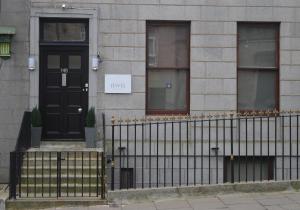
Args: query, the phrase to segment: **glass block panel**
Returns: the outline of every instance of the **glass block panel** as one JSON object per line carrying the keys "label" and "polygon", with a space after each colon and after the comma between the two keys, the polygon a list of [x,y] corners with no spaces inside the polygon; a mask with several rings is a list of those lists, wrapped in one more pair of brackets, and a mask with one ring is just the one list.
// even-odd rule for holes
{"label": "glass block panel", "polygon": [[156,70],[149,70],[148,75],[148,110],[170,110],[168,111],[177,110],[185,110],[187,105],[186,98],[186,91],[187,71],[183,70],[168,70],[164,71]]}
{"label": "glass block panel", "polygon": [[48,55],[47,58],[47,65],[48,69],[59,69],[60,67],[60,55]]}
{"label": "glass block panel", "polygon": [[276,71],[255,70],[247,71],[240,70],[238,73],[238,110],[261,110],[274,109],[276,106],[276,97],[275,99],[276,93]]}
{"label": "glass block panel", "polygon": [[277,50],[276,41],[276,36],[278,28],[277,25],[271,24],[238,24],[238,35],[239,53],[238,57],[239,61],[239,68],[247,68],[268,67],[276,67],[276,48]]}
{"label": "glass block panel", "polygon": [[70,56],[69,57],[69,69],[80,69],[81,67],[81,56],[79,55],[72,55]]}
{"label": "glass block panel", "polygon": [[55,23],[51,22],[45,22],[43,26],[43,35],[44,41],[85,41],[86,39],[86,24],[84,23],[65,23],[59,22]]}

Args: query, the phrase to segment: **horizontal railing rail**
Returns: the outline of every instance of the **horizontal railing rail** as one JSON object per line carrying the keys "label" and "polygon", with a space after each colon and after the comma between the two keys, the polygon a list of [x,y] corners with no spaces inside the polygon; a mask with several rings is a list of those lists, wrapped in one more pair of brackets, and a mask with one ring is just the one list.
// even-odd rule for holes
{"label": "horizontal railing rail", "polygon": [[15,151],[10,153],[10,188],[9,199],[27,198],[50,198],[73,197],[99,197],[103,199],[105,198],[105,158],[103,152],[93,151],[65,151],[61,152],[43,151],[34,152],[28,151],[23,151],[19,152]]}
{"label": "horizontal railing rail", "polygon": [[253,112],[192,116],[174,116],[148,117],[140,119],[118,119],[113,117],[110,125],[106,125],[107,132],[106,139],[106,149],[109,165],[108,170],[110,189],[146,188],[203,184],[216,184],[228,182],[242,182],[272,180],[290,180],[299,178],[299,111],[278,112],[273,110],[265,112]]}

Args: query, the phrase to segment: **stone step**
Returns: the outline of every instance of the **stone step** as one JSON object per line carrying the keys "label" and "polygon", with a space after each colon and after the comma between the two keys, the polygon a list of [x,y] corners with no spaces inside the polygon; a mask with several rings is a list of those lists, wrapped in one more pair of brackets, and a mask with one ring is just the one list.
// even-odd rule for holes
{"label": "stone step", "polygon": [[[76,195],[72,194],[74,195],[63,193],[61,194],[61,198],[57,199],[56,194],[52,194],[51,198],[47,195],[42,196],[42,194],[36,194],[32,193],[27,195],[29,198],[26,198],[22,199],[22,198],[14,200],[14,199],[6,201],[6,208],[9,209],[19,210],[20,209],[31,209],[29,210],[38,209],[49,208],[54,209],[59,207],[68,206],[76,206],[76,209],[78,209],[78,206],[86,206],[99,205],[103,205],[108,203],[106,199],[101,199],[101,197],[99,194],[98,198],[95,194],[91,196],[90,198],[88,193],[85,193],[83,197],[82,198],[82,194],[76,193]],[[30,199],[31,196],[32,199]],[[24,197],[26,196],[25,194]]]}
{"label": "stone step", "polygon": [[[68,193],[72,194],[76,192],[79,193],[96,193],[97,191],[97,185],[95,184],[91,185],[85,184],[82,186],[81,184],[71,185],[67,186],[67,184],[61,184],[60,191],[63,193]],[[52,194],[57,193],[57,185],[55,184],[48,185],[43,185],[43,186],[40,184],[35,185],[31,184],[32,185],[21,185],[21,194],[34,193],[48,193],[50,192]],[[98,190],[99,192],[101,191],[101,187],[100,182],[98,186]],[[17,191],[19,191],[19,187],[17,185]]]}
{"label": "stone step", "polygon": [[[43,184],[47,185],[50,183],[55,183],[57,182],[57,178],[56,176],[48,177],[50,176],[47,176],[43,177],[35,177],[37,178],[31,177],[21,177],[21,185],[34,184],[34,183],[39,184]],[[90,176],[92,177],[86,176],[80,177],[78,176],[74,178],[75,177],[71,176],[69,177],[61,177],[61,183],[65,184],[66,183],[72,184],[75,183],[82,184],[82,183],[86,184],[93,183],[97,183],[97,177],[95,176]],[[99,175],[98,180],[98,184],[101,180],[101,177]]]}
{"label": "stone step", "polygon": [[[57,173],[57,169],[55,168],[51,168],[51,170],[48,168],[43,168],[45,169],[39,168],[35,168],[37,169],[31,168],[29,168],[27,172],[27,169],[22,170],[21,175],[22,173],[22,176],[29,174],[30,175],[35,175],[33,174],[40,175],[50,175],[48,174],[55,175],[55,177]],[[92,174],[96,174],[98,169],[94,168],[89,169],[88,167],[84,167],[83,169],[78,167],[76,170],[72,168],[66,169],[68,168],[62,168],[61,170],[61,174],[63,175],[67,175],[69,172],[69,175],[78,174],[87,174],[91,173]],[[98,172],[101,174],[101,169],[99,168]]]}

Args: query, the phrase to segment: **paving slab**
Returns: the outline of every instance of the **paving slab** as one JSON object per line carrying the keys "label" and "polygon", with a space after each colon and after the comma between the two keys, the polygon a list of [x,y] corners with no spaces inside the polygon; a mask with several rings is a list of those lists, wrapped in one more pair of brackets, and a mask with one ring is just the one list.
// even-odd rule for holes
{"label": "paving slab", "polygon": [[173,200],[170,200],[154,202],[155,205],[157,210],[174,209],[178,209],[191,208],[191,207],[187,201],[188,200],[183,200],[175,199],[177,200],[171,199]]}
{"label": "paving slab", "polygon": [[199,198],[187,199],[187,200],[193,209],[195,210],[218,209],[224,208],[226,207],[225,205],[219,198],[215,197],[209,197],[205,198]]}

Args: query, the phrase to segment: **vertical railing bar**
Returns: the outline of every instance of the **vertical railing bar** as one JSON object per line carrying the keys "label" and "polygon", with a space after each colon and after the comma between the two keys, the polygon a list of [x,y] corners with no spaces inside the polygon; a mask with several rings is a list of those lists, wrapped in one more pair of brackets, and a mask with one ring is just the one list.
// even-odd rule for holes
{"label": "vertical railing bar", "polygon": [[289,165],[290,169],[289,167],[290,174],[289,177],[291,181],[292,179],[292,117],[290,112],[289,117],[289,145],[290,143],[289,147],[290,145],[289,152]]}
{"label": "vertical railing bar", "polygon": [[69,152],[67,152],[67,197],[69,197]]}
{"label": "vertical railing bar", "polygon": [[275,132],[274,135],[275,133],[274,138],[274,148],[275,146],[274,150],[275,162],[274,161],[275,166],[274,169],[275,167],[274,174],[274,178],[276,182],[277,178],[277,114],[275,114],[274,128],[275,126],[274,131]]}
{"label": "vertical railing bar", "polygon": [[241,135],[241,129],[240,118],[239,115],[237,119],[238,125],[238,182],[241,182],[241,172],[240,174],[241,170],[240,170],[241,168],[241,137],[240,139]]}
{"label": "vertical railing bar", "polygon": [[204,153],[203,143],[204,139],[202,138],[204,138],[203,131],[203,118],[201,121],[201,183],[203,186],[203,167],[204,169],[203,164],[204,161],[203,160],[204,156],[203,151]]}
{"label": "vertical railing bar", "polygon": [[296,149],[297,153],[297,157],[296,159],[297,163],[297,167],[296,165],[297,173],[296,171],[297,175],[297,179],[299,179],[299,170],[298,172],[299,166],[298,167],[299,159],[299,116],[297,113],[296,118],[296,136],[297,148],[296,146],[297,150]]}
{"label": "vertical railing bar", "polygon": [[208,122],[208,183],[211,184],[211,120],[209,117]]}
{"label": "vertical railing bar", "polygon": [[[100,196],[99,195],[99,174],[100,176],[102,180],[102,173],[101,171],[101,175],[100,175],[99,170],[99,152],[96,152],[96,197]],[[101,188],[103,187],[101,182]]]}
{"label": "vertical railing bar", "polygon": [[196,185],[196,120],[194,120],[193,124],[194,122],[194,185]]}
{"label": "vertical railing bar", "polygon": [[[225,128],[226,130],[226,123],[225,116],[224,114],[223,123],[223,158],[225,161],[226,153],[226,147],[225,143],[226,135],[225,137],[226,132]],[[224,182],[224,179],[223,180]]]}
{"label": "vertical railing bar", "polygon": [[218,119],[216,119],[216,146],[215,150],[216,160],[216,184],[218,184],[218,149],[219,151],[218,143],[219,139],[218,138]]}
{"label": "vertical railing bar", "polygon": [[52,160],[51,156],[51,152],[49,152],[49,190],[48,188],[49,192],[49,197],[51,197],[51,181],[52,177],[51,164],[51,158]]}
{"label": "vertical railing bar", "polygon": [[181,145],[182,147],[181,143],[182,145],[181,134],[182,125],[181,127],[181,121],[179,121],[179,186],[181,186]]}
{"label": "vertical railing bar", "polygon": [[137,126],[136,121],[135,119],[134,128],[134,176],[135,184],[134,188],[138,187],[137,186],[137,160],[136,162],[137,154]]}
{"label": "vertical railing bar", "polygon": [[121,173],[121,167],[122,167],[121,165],[122,161],[121,163],[122,159],[121,160],[122,152],[122,146],[121,142],[122,136],[122,126],[120,122],[119,127],[119,184],[120,182],[119,187],[120,190],[122,186],[121,185],[121,178],[122,180]]}
{"label": "vertical railing bar", "polygon": [[56,152],[56,196],[58,199],[59,195],[59,152]]}
{"label": "vertical railing bar", "polygon": [[[126,164],[127,168],[128,171],[129,167],[129,122],[127,122],[126,127],[126,145],[127,149],[126,147],[127,152],[126,150],[127,158],[126,156],[127,162]],[[128,190],[129,186],[129,180],[127,177],[127,186],[126,186]]]}
{"label": "vertical railing bar", "polygon": [[20,198],[23,196],[21,195],[22,193],[21,187],[22,183],[22,174],[23,158],[23,154],[24,156],[23,152],[20,152],[19,155],[19,163],[18,168],[19,166],[19,172],[18,170],[19,174],[19,180],[20,178],[19,185],[19,198]]}
{"label": "vertical railing bar", "polygon": [[151,165],[152,153],[151,149],[152,151],[152,143],[151,145],[152,141],[152,125],[150,121],[149,126],[149,188],[151,188],[151,175],[152,177],[151,170],[152,166]]}
{"label": "vertical railing bar", "polygon": [[115,167],[114,164],[114,140],[115,136],[114,138],[115,133],[114,128],[115,130],[115,126],[116,125],[112,124],[112,149],[111,153],[112,151],[112,155],[111,170],[111,190],[114,191],[114,172],[115,174],[114,167]]}
{"label": "vertical railing bar", "polygon": [[89,156],[89,197],[91,197],[91,152],[90,151],[88,152]]}
{"label": "vertical railing bar", "polygon": [[255,125],[256,127],[255,121],[256,123],[255,118],[255,116],[253,116],[253,130],[252,128],[253,134],[253,146],[252,144],[253,148],[252,163],[253,165],[252,166],[253,174],[252,179],[253,177],[252,181],[254,182],[256,180],[256,176],[255,163],[255,147],[256,135],[255,137],[256,133],[256,129]]}
{"label": "vertical railing bar", "polygon": [[75,182],[76,178],[76,152],[74,152],[74,176],[73,174],[74,180],[74,185],[73,183],[74,187],[74,198],[76,195],[76,180]]}
{"label": "vertical railing bar", "polygon": [[172,188],[174,185],[174,123],[172,120],[171,125],[171,139],[172,143],[171,148],[171,178]]}
{"label": "vertical railing bar", "polygon": [[231,183],[234,183],[234,160],[233,145],[233,117],[231,114],[230,119],[230,131],[231,147]]}
{"label": "vertical railing bar", "polygon": [[164,188],[166,185],[166,120],[164,123],[164,163],[163,161],[164,167]]}
{"label": "vertical railing bar", "polygon": [[142,123],[142,188],[144,188],[144,123]]}
{"label": "vertical railing bar", "polygon": [[159,125],[157,121],[156,123],[156,129],[157,133],[156,140],[156,148],[157,146],[156,151],[156,187],[160,186],[159,185],[159,164],[158,166],[159,162],[159,158],[158,157],[159,153],[158,149],[159,151]]}
{"label": "vertical railing bar", "polygon": [[9,161],[10,161],[9,181],[9,199],[16,199],[17,195],[16,194],[16,190],[17,180],[18,178],[16,174],[16,168],[18,167],[16,155],[16,151],[9,153],[10,157]]}
{"label": "vertical railing bar", "polygon": [[[268,145],[267,150],[267,162],[269,166],[270,164],[270,147],[269,149],[270,145],[270,127],[269,129],[270,125],[270,116],[268,116],[267,119],[267,142],[268,140],[267,145]],[[268,180],[270,180],[270,176],[268,174]]]}
{"label": "vertical railing bar", "polygon": [[248,179],[248,118],[246,115],[245,120],[245,150],[246,148],[245,155],[245,175],[246,173],[245,180],[247,183]]}
{"label": "vertical railing bar", "polygon": [[[81,195],[83,198],[84,186],[84,153],[82,150],[81,155]],[[75,183],[77,179],[75,179],[74,181]]]}
{"label": "vertical railing bar", "polygon": [[105,199],[106,186],[104,185],[106,184],[105,181],[105,176],[106,172],[105,174],[106,163],[105,161],[106,161],[104,154],[104,152],[101,152],[101,198],[104,199]]}
{"label": "vertical railing bar", "polygon": [[186,124],[186,139],[187,143],[186,143],[187,145],[186,150],[187,154],[186,155],[186,165],[187,175],[186,177],[187,185],[189,185],[189,123],[187,119]]}
{"label": "vertical railing bar", "polygon": [[43,198],[44,188],[44,152],[41,152],[42,156],[42,178],[41,176],[42,182],[42,192],[41,193]]}
{"label": "vertical railing bar", "polygon": [[36,152],[34,152],[34,197],[36,197],[36,173],[37,175],[36,170]]}
{"label": "vertical railing bar", "polygon": [[29,176],[28,178],[29,174],[29,152],[26,152],[27,160],[27,178],[26,176],[27,180],[27,198],[29,194]]}
{"label": "vertical railing bar", "polygon": [[261,161],[263,161],[262,156],[262,146],[263,148],[262,139],[262,131],[263,133],[262,128],[263,130],[262,123],[262,117],[260,117],[260,181],[262,181],[262,166],[263,162]]}
{"label": "vertical railing bar", "polygon": [[285,126],[284,123],[284,116],[281,116],[282,122],[282,126],[281,124],[282,128],[282,180],[285,180],[284,175],[284,129],[285,131],[284,126]]}

